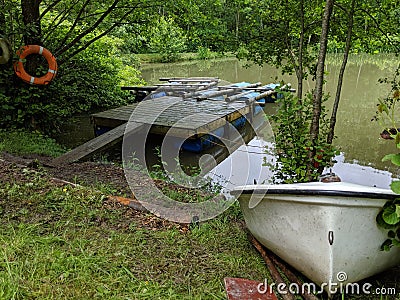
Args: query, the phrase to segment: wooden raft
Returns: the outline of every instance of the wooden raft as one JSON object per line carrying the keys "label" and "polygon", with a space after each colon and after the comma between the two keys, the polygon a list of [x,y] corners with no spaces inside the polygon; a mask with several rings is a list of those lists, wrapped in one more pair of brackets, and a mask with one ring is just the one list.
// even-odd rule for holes
{"label": "wooden raft", "polygon": [[165,96],[109,110],[92,115],[93,121],[95,126],[101,126],[113,129],[89,141],[52,161],[54,165],[65,163],[69,163],[83,159],[118,142],[122,139],[125,132],[126,125],[128,121],[136,124],[130,129],[130,133],[139,132],[146,127],[151,124],[150,133],[161,134],[167,134],[183,138],[198,137],[217,129],[242,116],[247,114],[251,111],[251,107],[243,102],[231,102],[207,100],[198,101],[195,99],[187,99],[183,100],[182,97]]}
{"label": "wooden raft", "polygon": [[165,134],[173,127],[173,135],[186,138],[193,136],[199,136],[210,132],[250,112],[250,107],[242,102],[237,102],[227,103],[224,101],[215,101],[211,100],[197,101],[192,99],[184,100],[179,97],[173,97],[167,96],[154,99],[150,99],[143,102],[137,103],[95,114],[92,115],[95,126],[114,127],[118,126],[126,122],[130,119],[135,122],[152,125],[150,132],[158,134]]}

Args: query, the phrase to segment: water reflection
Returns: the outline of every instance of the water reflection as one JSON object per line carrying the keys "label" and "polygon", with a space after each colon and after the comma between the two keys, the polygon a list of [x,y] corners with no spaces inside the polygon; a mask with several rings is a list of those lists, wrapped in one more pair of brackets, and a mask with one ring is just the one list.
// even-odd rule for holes
{"label": "water reflection", "polygon": [[393,178],[393,174],[391,172],[374,168],[371,166],[365,166],[355,161],[353,163],[349,162],[346,162],[344,152],[334,158],[338,162],[333,166],[332,171],[338,175],[343,182],[347,182],[369,186],[389,189]]}
{"label": "water reflection", "polygon": [[[230,156],[222,162],[208,174],[214,182],[218,183],[228,191],[237,186],[248,184],[272,182],[273,177],[273,173],[269,167],[264,164],[265,160],[273,164],[275,160],[274,156],[266,152],[265,149],[272,149],[273,145],[271,141],[266,141],[261,138],[255,138],[249,142],[247,146],[242,146],[238,149]],[[333,167],[325,170],[324,173],[333,172],[339,176],[343,182],[347,182],[357,184],[374,187],[385,188],[389,189],[393,178],[393,174],[386,170],[380,170],[370,166],[366,166],[361,164],[356,161],[350,162],[346,162],[345,155],[346,154],[342,153],[334,158],[336,162]],[[243,170],[248,170],[249,173],[243,172]]]}
{"label": "water reflection", "polygon": [[265,147],[273,143],[269,141],[266,141],[262,138],[253,138],[247,145],[243,145],[240,147],[216,167],[212,170],[208,174],[211,179],[222,186],[228,191],[237,186],[248,184],[260,183],[267,183],[272,179],[273,173],[270,168],[264,165],[265,160],[272,162],[274,160],[273,156],[266,153]]}
{"label": "water reflection", "polygon": [[[345,74],[337,120],[336,133],[337,138],[334,142],[343,154],[341,159],[355,168],[359,166],[366,166],[380,170],[384,170],[399,175],[399,171],[388,162],[382,162],[382,157],[389,153],[396,152],[394,143],[381,139],[379,134],[382,129],[376,122],[370,122],[374,115],[377,99],[385,96],[388,90],[385,86],[378,84],[378,79],[391,76],[397,64],[396,57],[379,55],[372,56],[354,55],[350,57]],[[278,69],[268,66],[261,67],[257,66],[246,67],[246,63],[232,59],[212,60],[211,61],[153,65],[149,65],[143,68],[142,73],[145,80],[150,83],[158,83],[159,77],[210,76],[215,76],[230,82],[238,82],[242,81],[267,83],[276,81],[276,77],[295,84],[295,77],[288,75],[282,76]],[[327,78],[325,92],[335,95],[337,79],[341,61],[341,55],[330,55],[326,66]],[[343,178],[350,178],[352,172],[351,168],[347,170],[341,170],[345,175],[341,174]],[[309,79],[305,85],[310,90],[315,84]],[[327,104],[328,110],[332,105],[333,99],[330,99]],[[267,107],[267,111],[273,111],[273,107]]]}

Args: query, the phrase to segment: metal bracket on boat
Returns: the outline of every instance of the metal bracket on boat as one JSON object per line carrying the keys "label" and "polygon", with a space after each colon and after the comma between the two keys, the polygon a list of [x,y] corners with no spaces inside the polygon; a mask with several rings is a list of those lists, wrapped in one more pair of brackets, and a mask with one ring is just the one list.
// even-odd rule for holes
{"label": "metal bracket on boat", "polygon": [[333,245],[334,238],[334,234],[333,231],[329,231],[328,234],[328,241],[330,245]]}

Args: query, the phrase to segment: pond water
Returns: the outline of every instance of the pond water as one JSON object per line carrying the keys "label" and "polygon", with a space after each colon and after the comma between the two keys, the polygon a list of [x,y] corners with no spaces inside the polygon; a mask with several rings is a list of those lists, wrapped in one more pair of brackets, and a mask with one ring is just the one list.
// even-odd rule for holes
{"label": "pond water", "polygon": [[[338,162],[332,169],[345,181],[380,187],[388,187],[393,175],[398,176],[398,170],[388,162],[382,162],[383,156],[396,150],[393,142],[384,140],[379,136],[382,129],[377,122],[370,121],[374,116],[378,98],[387,96],[388,87],[378,83],[378,79],[391,76],[398,62],[394,56],[388,55],[352,55],[349,60],[345,74],[337,120],[336,131],[337,138],[334,142],[339,148],[342,154],[337,157]],[[159,77],[181,77],[208,76],[217,77],[228,82],[260,82],[265,83],[276,82],[276,78],[292,83],[293,87],[296,87],[296,76],[288,75],[282,76],[279,70],[270,66],[259,67],[255,65],[247,66],[246,62],[230,59],[214,60],[167,64],[152,64],[142,67],[142,77],[150,84],[159,83]],[[237,161],[244,161],[240,157],[240,153],[247,152],[260,152],[252,156],[251,169],[256,170],[254,175],[247,176],[247,183],[253,183],[253,179],[261,180],[266,178],[268,172],[259,170],[262,160],[263,152],[262,148],[263,142],[258,139],[250,141],[250,145],[255,144],[259,146],[241,150],[221,164],[220,169],[217,173],[224,173],[224,170],[232,170],[232,159],[238,156]],[[341,55],[329,55],[327,62],[326,71],[327,73],[325,91],[333,96],[336,90],[337,78],[341,62]],[[315,85],[311,79],[305,82],[305,89],[310,89]],[[244,182],[240,175],[237,180],[230,179],[235,186],[237,182]],[[327,104],[328,110],[332,105],[333,99],[330,99]],[[260,172],[265,174],[259,177]]]}
{"label": "pond water", "polygon": [[[338,162],[333,169],[344,181],[358,183],[371,186],[388,187],[393,177],[399,175],[399,171],[387,162],[382,162],[383,156],[396,150],[393,142],[381,139],[379,134],[382,130],[378,123],[370,121],[374,116],[378,97],[385,97],[389,89],[385,86],[378,83],[378,79],[391,76],[398,62],[394,56],[386,55],[352,55],[349,60],[344,79],[341,100],[337,117],[336,133],[337,138],[334,142],[339,148],[342,154],[337,157]],[[160,83],[158,78],[165,77],[193,77],[198,76],[217,77],[229,83],[245,81],[250,82],[261,82],[265,84],[282,79],[296,87],[296,78],[291,75],[282,75],[278,69],[268,66],[261,67],[253,65],[249,66],[244,62],[233,59],[223,59],[167,64],[150,64],[142,66],[142,76],[148,84]],[[268,141],[258,137],[250,141],[248,147],[244,146],[240,148],[232,155],[220,163],[210,174],[216,178],[229,178],[229,185],[233,186],[246,183],[261,182],[267,179],[271,175],[267,168],[261,166],[265,156],[264,147]],[[77,122],[71,124],[58,138],[70,147],[79,145],[93,137],[93,129],[87,116],[77,117]],[[337,78],[341,62],[341,55],[329,55],[326,68],[327,82],[324,91],[334,95],[336,90]],[[305,82],[305,89],[311,89],[315,83],[311,80]],[[274,111],[274,103],[265,108],[267,114]],[[333,98],[326,103],[328,108],[332,106]],[[246,159],[242,158],[245,153]],[[234,171],[238,165],[239,169]]]}

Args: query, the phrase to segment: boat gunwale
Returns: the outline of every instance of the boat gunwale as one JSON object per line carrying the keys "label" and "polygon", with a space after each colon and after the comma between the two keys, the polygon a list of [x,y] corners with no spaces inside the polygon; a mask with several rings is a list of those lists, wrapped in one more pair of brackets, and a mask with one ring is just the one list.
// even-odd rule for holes
{"label": "boat gunwale", "polygon": [[279,195],[283,196],[287,195],[296,196],[321,196],[334,197],[359,198],[379,199],[386,200],[393,200],[400,197],[400,195],[394,193],[390,190],[370,187],[364,187],[367,189],[372,189],[372,191],[362,191],[356,188],[363,187],[361,186],[351,185],[345,186],[338,182],[338,183],[314,183],[292,184],[268,185],[249,185],[239,186],[230,191],[231,195],[238,196],[242,194],[247,195],[253,195],[257,196],[262,195]]}
{"label": "boat gunwale", "polygon": [[276,189],[268,189],[262,190],[258,189],[254,190],[250,189],[245,189],[241,191],[232,191],[231,194],[261,194],[284,195],[286,194],[291,195],[297,195],[302,196],[307,195],[314,196],[332,196],[351,197],[355,197],[377,199],[384,199],[393,200],[400,197],[400,195],[393,194],[375,193],[369,192],[347,191],[322,190],[298,190]]}

